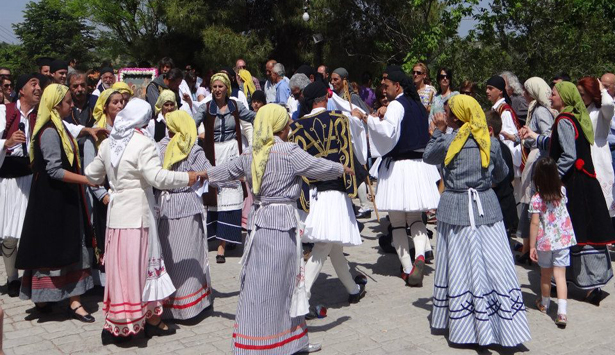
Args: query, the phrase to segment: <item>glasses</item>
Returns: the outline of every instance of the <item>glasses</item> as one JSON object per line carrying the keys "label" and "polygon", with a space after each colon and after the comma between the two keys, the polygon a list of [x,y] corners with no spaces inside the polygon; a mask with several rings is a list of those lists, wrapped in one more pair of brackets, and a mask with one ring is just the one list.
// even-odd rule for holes
{"label": "glasses", "polygon": [[4,89],[5,88],[10,88],[14,86],[11,84],[3,84]]}
{"label": "glasses", "polygon": [[445,79],[450,80],[450,76],[447,74],[443,75],[439,75],[439,80]]}
{"label": "glasses", "polygon": [[418,71],[413,71],[413,75],[422,75],[423,73],[424,72]]}
{"label": "glasses", "polygon": [[462,91],[459,93],[466,95],[472,95],[472,92],[470,91]]}

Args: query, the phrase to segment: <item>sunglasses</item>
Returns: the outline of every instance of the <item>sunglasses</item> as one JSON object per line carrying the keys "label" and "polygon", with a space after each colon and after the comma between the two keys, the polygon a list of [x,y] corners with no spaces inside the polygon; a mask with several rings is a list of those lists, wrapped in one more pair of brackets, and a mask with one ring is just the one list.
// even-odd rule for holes
{"label": "sunglasses", "polygon": [[439,80],[445,79],[450,80],[450,76],[447,74],[443,75],[439,75],[438,77],[438,81]]}
{"label": "sunglasses", "polygon": [[466,95],[472,95],[472,92],[468,91],[462,91],[459,93]]}
{"label": "sunglasses", "polygon": [[413,71],[413,74],[416,75],[422,75],[423,73],[424,72],[417,71]]}
{"label": "sunglasses", "polygon": [[10,88],[14,86],[11,84],[3,84],[4,89],[5,88]]}

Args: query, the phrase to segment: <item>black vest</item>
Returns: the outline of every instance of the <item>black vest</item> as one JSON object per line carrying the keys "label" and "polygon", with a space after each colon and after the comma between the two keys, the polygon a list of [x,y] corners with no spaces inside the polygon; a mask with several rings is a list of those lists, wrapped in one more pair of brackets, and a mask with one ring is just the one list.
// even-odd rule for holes
{"label": "black vest", "polygon": [[394,148],[383,157],[386,158],[392,158],[393,160],[416,159],[422,159],[423,152],[414,152],[417,150],[425,148],[429,140],[429,130],[426,112],[418,102],[408,99],[404,94],[396,99],[404,108],[404,115],[401,124],[401,132],[399,140]]}

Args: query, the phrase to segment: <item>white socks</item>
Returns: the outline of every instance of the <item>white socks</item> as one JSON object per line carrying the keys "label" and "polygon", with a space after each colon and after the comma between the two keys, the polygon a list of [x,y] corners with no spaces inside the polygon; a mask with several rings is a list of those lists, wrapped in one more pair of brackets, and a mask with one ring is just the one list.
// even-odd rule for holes
{"label": "white socks", "polygon": [[566,315],[567,313],[567,300],[565,299],[558,299],[558,316],[559,314]]}
{"label": "white socks", "polygon": [[541,304],[547,308],[548,310],[550,303],[550,297],[542,297]]}

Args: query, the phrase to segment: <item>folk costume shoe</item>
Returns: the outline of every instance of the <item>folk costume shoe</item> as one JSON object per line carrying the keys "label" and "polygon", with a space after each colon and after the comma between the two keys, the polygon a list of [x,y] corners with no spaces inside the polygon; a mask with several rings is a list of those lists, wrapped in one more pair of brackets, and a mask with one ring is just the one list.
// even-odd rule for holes
{"label": "folk costume shoe", "polygon": [[422,287],[423,273],[425,265],[425,261],[424,256],[419,256],[415,261],[413,265],[413,269],[406,279],[406,285],[412,287]]}

